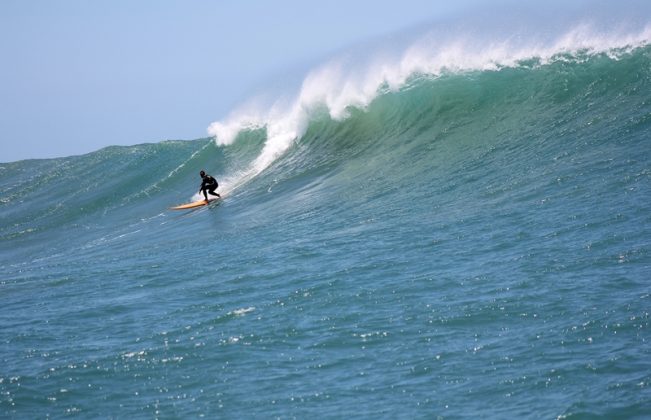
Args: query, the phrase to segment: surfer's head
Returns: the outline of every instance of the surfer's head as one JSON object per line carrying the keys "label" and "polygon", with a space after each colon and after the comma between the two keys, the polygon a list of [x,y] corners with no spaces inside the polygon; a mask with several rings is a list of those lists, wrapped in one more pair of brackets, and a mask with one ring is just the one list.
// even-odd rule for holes
{"label": "surfer's head", "polygon": [[203,171],[200,171],[200,175],[202,178],[205,177],[206,174],[205,171],[201,170]]}

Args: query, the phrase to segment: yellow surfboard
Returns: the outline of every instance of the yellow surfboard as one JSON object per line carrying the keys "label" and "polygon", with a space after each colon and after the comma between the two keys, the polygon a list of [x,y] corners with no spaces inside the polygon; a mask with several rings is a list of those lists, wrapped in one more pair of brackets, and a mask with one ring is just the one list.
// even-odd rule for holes
{"label": "yellow surfboard", "polygon": [[170,210],[181,210],[190,209],[207,205],[219,199],[211,199],[207,201],[205,200],[200,200],[193,202],[180,205],[174,207],[170,207]]}

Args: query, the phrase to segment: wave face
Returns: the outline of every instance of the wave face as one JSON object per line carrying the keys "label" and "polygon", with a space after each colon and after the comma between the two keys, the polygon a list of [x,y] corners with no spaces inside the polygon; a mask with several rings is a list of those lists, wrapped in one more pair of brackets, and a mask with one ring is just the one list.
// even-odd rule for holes
{"label": "wave face", "polygon": [[422,76],[436,78],[465,73],[497,71],[503,69],[536,67],[569,60],[579,62],[593,56],[604,55],[614,58],[647,44],[651,38],[651,23],[642,16],[651,16],[651,7],[640,2],[630,2],[639,9],[620,7],[606,7],[607,3],[594,2],[592,13],[572,14],[535,10],[536,21],[532,21],[524,12],[498,10],[461,21],[441,22],[433,28],[397,37],[387,42],[343,53],[318,67],[307,75],[296,92],[270,100],[273,96],[260,96],[237,108],[225,120],[212,123],[207,132],[215,137],[217,145],[228,145],[237,140],[240,133],[255,129],[266,129],[265,147],[247,171],[240,172],[237,180],[229,180],[238,185],[261,172],[292,146],[293,142],[303,137],[311,122],[324,114],[335,120],[343,120],[349,117],[351,109],[365,109],[380,95],[410,88],[414,81]]}
{"label": "wave face", "polygon": [[[651,200],[651,49],[643,40],[644,28],[633,36],[580,47],[548,49],[548,53],[507,54],[502,44],[502,59],[480,59],[476,65],[409,66],[403,78],[377,77],[363,90],[347,76],[334,78],[345,85],[330,98],[304,99],[323,69],[308,76],[297,96],[258,118],[239,110],[227,121],[213,126],[219,145],[211,139],[111,148],[79,157],[0,164],[0,293],[2,300],[0,339],[0,411],[6,418],[79,413],[85,416],[242,416],[414,417],[643,417],[650,411],[649,343]],[[200,168],[218,177],[225,198],[219,205],[186,213],[167,212],[166,207],[191,199],[198,186]],[[368,82],[368,71],[355,76]]]}

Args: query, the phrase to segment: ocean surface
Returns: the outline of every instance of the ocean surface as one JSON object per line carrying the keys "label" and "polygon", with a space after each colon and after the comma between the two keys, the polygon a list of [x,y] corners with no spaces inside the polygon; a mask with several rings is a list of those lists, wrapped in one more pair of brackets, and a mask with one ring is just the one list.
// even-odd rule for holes
{"label": "ocean surface", "polygon": [[[651,45],[643,42],[619,42],[600,48],[582,43],[545,50],[501,47],[499,54],[466,65],[410,66],[398,80],[384,72],[380,82],[337,105],[342,96],[313,95],[306,103],[307,86],[321,86],[327,70],[317,70],[305,79],[294,113],[275,112],[247,120],[237,116],[211,127],[214,138],[106,148],[83,156],[0,163],[0,418],[437,418],[650,418],[651,410]],[[219,179],[223,200],[193,211],[171,211],[167,208],[197,198],[201,168]],[[349,79],[368,81],[368,71]],[[337,75],[335,85],[350,87]]]}

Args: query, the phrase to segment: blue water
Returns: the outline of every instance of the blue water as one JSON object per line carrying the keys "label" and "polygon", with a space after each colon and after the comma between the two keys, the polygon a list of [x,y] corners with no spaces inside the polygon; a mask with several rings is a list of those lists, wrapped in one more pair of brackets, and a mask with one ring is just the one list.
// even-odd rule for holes
{"label": "blue water", "polygon": [[108,148],[83,156],[0,164],[0,418],[82,417],[341,418],[478,418],[647,418],[651,415],[650,322],[651,295],[651,46],[611,54],[569,55],[547,62],[530,61],[504,68],[413,76],[404,88],[384,90],[363,108],[351,107],[344,119],[316,112],[299,138],[259,172],[222,187],[224,198],[218,204],[183,213],[166,208],[190,200],[201,182],[197,172],[203,168],[219,180],[233,179],[265,150],[265,129],[243,130],[231,145],[217,146],[212,138]]}

